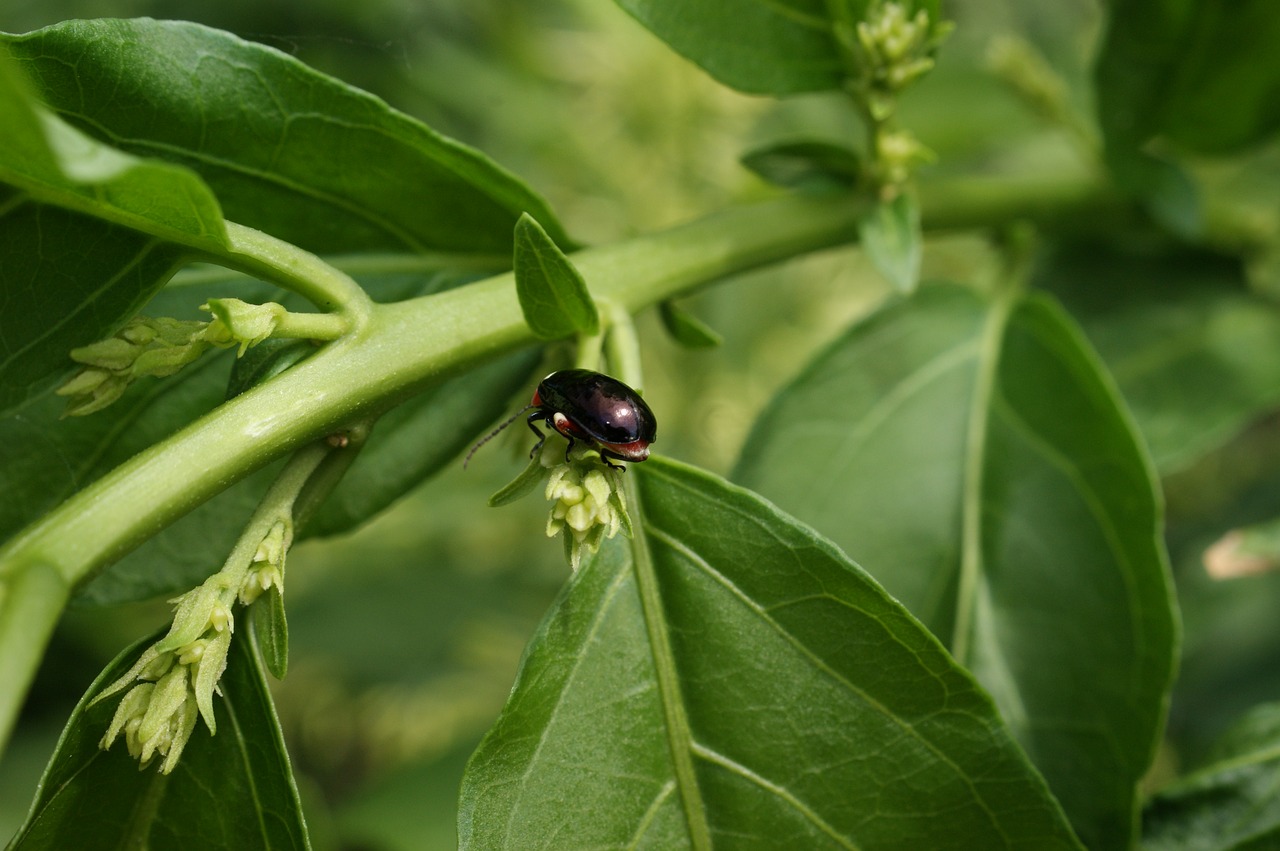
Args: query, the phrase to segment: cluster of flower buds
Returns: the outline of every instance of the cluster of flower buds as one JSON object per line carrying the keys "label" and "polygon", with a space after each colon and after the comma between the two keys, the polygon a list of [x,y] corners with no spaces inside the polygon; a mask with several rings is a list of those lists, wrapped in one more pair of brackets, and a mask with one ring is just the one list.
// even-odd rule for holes
{"label": "cluster of flower buds", "polygon": [[893,0],[870,5],[867,18],[856,25],[856,32],[861,62],[867,73],[872,86],[886,93],[897,93],[925,75],[934,67],[933,53],[950,31],[950,27],[931,20],[927,11],[922,8],[911,15],[904,4]]}
{"label": "cluster of flower buds", "polygon": [[156,757],[164,757],[159,770],[167,774],[173,770],[199,719],[203,719],[211,734],[216,732],[213,696],[226,666],[234,625],[232,609],[237,602],[246,606],[265,593],[282,594],[285,556],[292,541],[292,520],[278,519],[263,538],[249,562],[231,562],[196,588],[171,601],[176,607],[173,623],[166,636],[146,650],[126,673],[95,697],[94,703],[127,689],[99,746],[107,750],[122,733],[129,753],[145,767]]}
{"label": "cluster of flower buds", "polygon": [[552,538],[564,530],[567,553],[572,570],[576,572],[584,555],[596,553],[605,538],[613,538],[621,528],[630,537],[631,529],[623,489],[622,470],[604,463],[595,450],[581,451],[568,462],[554,460],[561,454],[556,449],[549,452],[544,448],[540,461],[551,470],[545,490],[546,498],[553,503],[547,523],[547,535]]}
{"label": "cluster of flower buds", "polygon": [[115,402],[133,381],[144,376],[168,377],[201,356],[211,344],[202,337],[208,323],[167,318],[139,317],[134,318],[112,337],[71,351],[70,356],[83,367],[55,392],[69,398],[66,414],[75,416],[93,413]]}
{"label": "cluster of flower buds", "polygon": [[212,732],[217,731],[212,698],[226,665],[234,623],[230,608],[236,592],[225,587],[223,573],[210,577],[204,584],[174,600],[176,611],[172,627],[165,637],[145,651],[128,671],[93,699],[95,703],[132,686],[120,703],[100,745],[107,750],[122,732],[129,752],[145,767],[158,755],[164,758],[159,771],[167,774],[173,770],[200,717]]}
{"label": "cluster of flower buds", "polygon": [[292,542],[292,522],[283,519],[276,522],[260,544],[239,589],[238,600],[243,605],[248,605],[253,602],[262,594],[274,588],[276,593],[283,593],[285,556]]}
{"label": "cluster of flower buds", "polygon": [[214,314],[210,322],[136,316],[113,336],[70,352],[71,358],[83,367],[55,391],[68,399],[67,416],[82,416],[101,410],[119,399],[133,381],[146,376],[163,377],[171,375],[198,358],[211,347],[226,348],[239,345],[239,353],[271,336],[289,312],[278,303],[251,304],[232,298],[210,299],[202,308]]}
{"label": "cluster of flower buds", "polygon": [[857,25],[836,28],[851,67],[848,89],[864,107],[873,121],[875,165],[883,200],[892,200],[917,166],[933,159],[933,154],[908,131],[894,128],[891,123],[900,93],[933,69],[935,52],[952,30],[951,23],[937,20],[922,5],[902,0],[871,0]]}

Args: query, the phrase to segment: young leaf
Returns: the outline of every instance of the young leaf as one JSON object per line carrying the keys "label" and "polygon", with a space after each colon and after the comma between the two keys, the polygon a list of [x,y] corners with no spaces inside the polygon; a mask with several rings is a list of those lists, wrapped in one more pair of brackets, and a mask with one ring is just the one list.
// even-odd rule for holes
{"label": "young leaf", "polygon": [[859,221],[859,235],[862,247],[868,258],[884,278],[900,293],[911,293],[918,284],[922,252],[922,237],[919,206],[914,196],[907,192],[901,192],[892,201],[876,203]]}
{"label": "young leaf", "polygon": [[1267,704],[1254,710],[1223,737],[1203,765],[1156,796],[1145,809],[1143,847],[1149,851],[1186,851],[1200,849],[1219,851],[1273,848],[1280,844],[1280,802],[1274,793],[1280,778],[1280,704]]}
{"label": "young leaf", "polygon": [[549,474],[549,470],[541,464],[540,454],[530,460],[523,471],[514,479],[490,496],[488,505],[494,508],[507,505],[518,500],[539,488],[545,487]]}
{"label": "young leaf", "polygon": [[554,340],[577,334],[590,336],[599,333],[599,319],[595,305],[580,273],[533,217],[525,213],[516,223],[514,241],[514,271],[516,287],[524,317],[535,335],[545,340]]}
{"label": "young leaf", "polygon": [[722,343],[723,337],[692,314],[678,306],[675,302],[668,300],[661,303],[659,307],[661,319],[668,333],[680,344],[689,348],[710,348],[718,346]]}
{"label": "young leaf", "polygon": [[1090,849],[1130,848],[1135,831],[1136,785],[1152,758],[1162,727],[1178,643],[1167,564],[1160,540],[1160,507],[1145,454],[1101,365],[1066,315],[1044,296],[1029,296],[997,307],[958,287],[930,287],[854,326],[773,401],[748,438],[735,477],[828,534],[928,626],[983,683]]}
{"label": "young leaf", "polygon": [[252,603],[249,609],[248,616],[254,635],[254,642],[261,652],[263,667],[277,680],[283,680],[287,674],[288,662],[288,627],[282,594],[273,589]]}
{"label": "young leaf", "polygon": [[1058,807],[1011,739],[986,696],[915,620],[831,545],[752,494],[692,468],[653,458],[629,471],[639,492],[634,540],[613,539],[581,570],[533,639],[506,709],[475,754],[464,777],[460,817],[461,848],[526,848],[555,837],[555,847],[713,848],[1079,848]]}
{"label": "young leaf", "polygon": [[0,36],[38,85],[41,98],[90,132],[107,136],[129,152],[175,160],[199,172],[218,195],[227,218],[319,253],[383,250],[438,251],[510,256],[512,227],[522,211],[531,211],[561,245],[570,244],[545,203],[520,181],[476,151],[441,136],[374,97],[312,69],[274,49],[192,23],[135,19],[67,22],[23,36]]}
{"label": "young leaf", "polygon": [[777,95],[839,88],[845,71],[824,0],[785,0],[781,2],[750,0],[729,3],[724,0],[617,0],[619,5],[680,54],[688,58],[724,84],[749,93]]}
{"label": "young leaf", "polygon": [[848,147],[820,140],[783,142],[752,150],[742,157],[742,164],[769,182],[788,188],[811,189],[848,189],[856,184],[862,173],[859,155]]}
{"label": "young leaf", "polygon": [[141,771],[119,740],[109,752],[97,746],[119,703],[114,698],[87,707],[95,693],[129,668],[140,653],[160,635],[141,642],[122,653],[93,684],[71,716],[41,782],[26,822],[8,847],[10,851],[74,848],[86,851],[127,847],[181,848],[196,851],[223,849],[310,849],[297,792],[266,683],[248,639],[252,629],[237,629],[221,684],[222,696],[214,701],[218,733],[212,737],[204,724],[198,724],[171,775],[161,775],[155,765]]}
{"label": "young leaf", "polygon": [[218,203],[194,172],[165,163],[134,158],[92,140],[40,107],[29,95],[26,82],[0,46],[0,114],[6,118],[0,140],[0,288],[5,306],[0,322],[5,354],[0,361],[0,410],[24,402],[72,365],[67,352],[109,335],[163,285],[180,263],[197,250],[216,250],[226,237]]}

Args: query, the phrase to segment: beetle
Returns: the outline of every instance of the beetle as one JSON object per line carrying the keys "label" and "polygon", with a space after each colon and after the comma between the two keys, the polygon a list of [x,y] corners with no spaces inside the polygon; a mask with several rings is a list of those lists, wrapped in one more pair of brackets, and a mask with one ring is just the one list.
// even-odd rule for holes
{"label": "beetle", "polygon": [[527,411],[534,409],[526,421],[539,439],[529,454],[532,458],[545,442],[546,435],[537,427],[540,422],[568,438],[565,456],[566,462],[575,443],[581,442],[596,449],[606,464],[616,469],[626,469],[612,460],[639,462],[648,458],[650,445],[656,441],[656,419],[651,410],[635,390],[614,378],[592,370],[570,369],[551,373],[538,384],[529,405],[519,411],[474,446],[464,461],[464,468],[477,450]]}

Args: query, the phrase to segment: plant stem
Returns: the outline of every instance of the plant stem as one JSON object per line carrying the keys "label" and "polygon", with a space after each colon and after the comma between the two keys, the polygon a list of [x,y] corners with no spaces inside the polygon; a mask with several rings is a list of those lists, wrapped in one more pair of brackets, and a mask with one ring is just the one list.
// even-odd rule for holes
{"label": "plant stem", "polygon": [[623,307],[611,301],[604,301],[601,305],[604,320],[608,330],[605,340],[605,349],[611,373],[638,392],[643,392],[643,374],[641,366],[640,344],[632,314]]}
{"label": "plant stem", "polygon": [[219,264],[232,265],[240,271],[277,284],[303,296],[323,310],[341,310],[350,314],[357,322],[367,319],[372,306],[372,300],[355,281],[311,253],[255,229],[227,221],[226,228],[231,257],[221,255],[209,259]]}
{"label": "plant stem", "polygon": [[222,571],[228,575],[227,586],[238,593],[258,548],[277,522],[293,522],[295,517],[295,504],[317,469],[336,448],[321,439],[299,449],[276,478],[247,522],[245,528],[224,563]]}
{"label": "plant stem", "polygon": [[349,324],[343,316],[330,313],[302,313],[290,311],[285,315],[272,333],[273,338],[306,339],[318,341],[329,341],[337,339],[349,330]]}
{"label": "plant stem", "polygon": [[0,580],[0,752],[7,740],[38,662],[58,620],[71,590],[61,572],[50,564],[37,560],[14,565],[10,576]]}

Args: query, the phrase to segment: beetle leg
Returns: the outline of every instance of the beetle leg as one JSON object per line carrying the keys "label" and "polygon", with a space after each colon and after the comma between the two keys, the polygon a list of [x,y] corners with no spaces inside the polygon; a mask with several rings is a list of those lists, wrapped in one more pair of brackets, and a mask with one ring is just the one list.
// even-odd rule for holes
{"label": "beetle leg", "polygon": [[539,439],[529,453],[529,457],[533,458],[541,448],[545,441],[545,435],[537,428],[536,423],[539,419],[545,419],[545,415],[540,411],[535,411],[527,420],[529,427]]}

